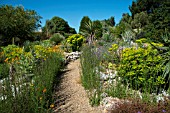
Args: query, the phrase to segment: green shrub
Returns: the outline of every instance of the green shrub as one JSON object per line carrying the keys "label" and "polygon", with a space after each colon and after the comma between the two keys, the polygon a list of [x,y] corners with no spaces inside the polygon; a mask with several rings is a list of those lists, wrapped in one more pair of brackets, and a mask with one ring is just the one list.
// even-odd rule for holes
{"label": "green shrub", "polygon": [[50,37],[50,41],[54,42],[56,45],[60,43],[65,39],[64,36],[58,33],[55,34]]}
{"label": "green shrub", "polygon": [[104,46],[105,44],[105,42],[101,40],[100,42],[99,40],[97,44],[100,46]]}
{"label": "green shrub", "polygon": [[31,42],[28,40],[24,42],[23,47],[24,51],[26,52],[30,52],[35,45],[38,45],[43,42],[37,41]]}
{"label": "green shrub", "polygon": [[110,42],[112,37],[111,38],[110,34],[106,33],[104,35],[103,33],[102,39],[106,42]]}
{"label": "green shrub", "polygon": [[157,91],[161,88],[162,85],[165,84],[165,81],[163,77],[161,77],[161,75],[163,72],[164,67],[161,66],[162,57],[159,54],[157,49],[151,48],[153,47],[149,44],[147,44],[148,46],[144,48],[140,47],[138,47],[138,49],[134,47],[132,48],[127,48],[123,50],[122,56],[119,68],[118,69],[118,73],[122,78],[124,82],[125,83],[129,84],[130,87],[136,89],[141,89],[142,91],[146,90],[150,92]]}
{"label": "green shrub", "polygon": [[69,36],[67,40],[67,42],[71,45],[72,49],[72,51],[79,51],[81,46],[82,46],[85,39],[82,35],[78,34],[74,34],[74,35]]}
{"label": "green shrub", "polygon": [[72,50],[72,49],[69,43],[67,43],[67,40],[63,40],[61,43],[61,47],[63,51],[64,50],[66,52],[71,52]]}

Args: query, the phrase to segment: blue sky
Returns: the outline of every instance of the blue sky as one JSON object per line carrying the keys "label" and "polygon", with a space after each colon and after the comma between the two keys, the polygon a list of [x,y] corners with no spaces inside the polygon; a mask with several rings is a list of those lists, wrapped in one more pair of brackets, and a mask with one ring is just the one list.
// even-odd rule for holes
{"label": "blue sky", "polygon": [[115,17],[115,20],[117,24],[121,18],[123,13],[130,13],[129,9],[128,8],[131,4],[133,0],[0,0],[0,4],[6,4],[15,6],[20,5],[24,6],[25,9],[31,9],[36,11],[39,15],[43,17],[42,22],[42,26],[44,26],[47,19],[50,19],[55,16],[58,16],[64,19],[68,22],[70,26],[76,29],[76,31],[78,31],[80,23],[81,20],[83,16],[88,16],[93,20],[101,20],[110,18],[111,16]]}

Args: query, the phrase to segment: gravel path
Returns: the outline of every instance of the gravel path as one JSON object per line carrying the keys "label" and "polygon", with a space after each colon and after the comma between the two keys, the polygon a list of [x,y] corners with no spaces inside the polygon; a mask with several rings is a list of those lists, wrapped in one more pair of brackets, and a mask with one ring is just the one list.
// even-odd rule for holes
{"label": "gravel path", "polygon": [[86,92],[81,84],[80,73],[79,68],[80,70],[80,60],[75,60],[77,61],[71,62],[67,65],[67,67],[65,71],[66,72],[61,75],[61,82],[58,88],[57,89],[55,96],[56,98],[55,104],[54,113],[102,113],[102,111],[97,107],[91,107],[89,103],[89,100],[87,96]]}

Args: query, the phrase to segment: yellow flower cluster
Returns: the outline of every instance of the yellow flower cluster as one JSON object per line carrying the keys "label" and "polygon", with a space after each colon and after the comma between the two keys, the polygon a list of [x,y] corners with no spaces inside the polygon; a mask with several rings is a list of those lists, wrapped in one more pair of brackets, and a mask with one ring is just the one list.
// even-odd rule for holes
{"label": "yellow flower cluster", "polygon": [[145,47],[140,47],[136,48],[136,47],[129,48],[125,48],[122,53],[120,65],[119,64],[118,71],[119,75],[121,75],[123,79],[128,81],[131,85],[140,86],[144,85],[144,81],[145,83],[149,83],[149,81],[153,82],[153,84],[157,84],[153,87],[157,87],[157,85],[160,85],[165,83],[163,78],[159,77],[159,73],[162,73],[163,68],[165,68],[161,65],[162,59],[162,58],[157,49],[153,48],[151,44],[154,44],[156,46],[162,46],[162,44],[152,43],[150,44],[146,44],[148,45]]}
{"label": "yellow flower cluster", "polygon": [[143,38],[141,39],[136,40],[136,43],[141,46],[152,48],[151,44],[152,45],[153,45],[157,47],[161,47],[165,46],[161,43],[159,43],[149,42],[147,39]]}
{"label": "yellow flower cluster", "polygon": [[46,60],[51,53],[63,53],[63,50],[62,52],[59,45],[51,47],[46,47],[39,45],[35,45],[33,49],[33,50],[35,54],[35,56],[31,53],[33,52],[25,52],[24,49],[14,45],[10,45],[8,46],[3,48],[2,50],[3,50],[0,54],[0,59],[2,56],[6,56],[5,57],[4,63],[5,62],[9,64],[15,63],[20,64],[21,62],[19,61],[24,60],[29,60],[27,61],[33,60],[33,57],[38,58],[40,58]]}
{"label": "yellow flower cluster", "polygon": [[35,45],[34,47],[36,58],[41,58],[45,60],[47,59],[49,54],[54,53],[63,53],[63,51],[61,51],[60,47],[58,46],[60,45],[58,45],[51,47],[44,47],[40,45]]}
{"label": "yellow flower cluster", "polygon": [[111,46],[111,49],[110,47],[108,51],[110,51],[108,52],[115,51],[118,49],[118,45],[116,44],[114,44]]}
{"label": "yellow flower cluster", "polygon": [[9,64],[14,63],[14,62],[19,60],[21,55],[23,54],[23,49],[16,46],[10,46],[12,45],[8,46],[5,48],[4,48],[2,53],[4,53],[1,55],[5,56],[5,58],[4,62],[9,63]]}
{"label": "yellow flower cluster", "polygon": [[73,51],[78,51],[83,44],[83,43],[85,39],[82,35],[78,34],[74,34],[70,36],[67,38],[67,43],[71,45],[69,46],[71,46]]}
{"label": "yellow flower cluster", "polygon": [[50,108],[54,108],[54,104],[52,104],[51,103]]}

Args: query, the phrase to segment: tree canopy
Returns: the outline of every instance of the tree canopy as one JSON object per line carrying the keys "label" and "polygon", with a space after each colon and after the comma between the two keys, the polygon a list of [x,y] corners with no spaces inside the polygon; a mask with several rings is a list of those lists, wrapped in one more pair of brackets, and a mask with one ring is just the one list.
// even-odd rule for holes
{"label": "tree canopy", "polygon": [[34,33],[40,26],[40,21],[41,17],[38,15],[36,11],[32,10],[25,10],[24,7],[20,6],[12,7],[14,6],[7,5],[3,5],[1,6],[0,7],[0,37],[1,45],[6,45],[10,43],[11,44],[12,40],[12,38],[14,43],[16,39],[19,40],[19,43],[23,43],[26,40],[32,40]]}
{"label": "tree canopy", "polygon": [[164,3],[154,10],[152,14],[149,15],[149,23],[145,28],[144,30],[146,31],[146,36],[151,38],[154,42],[155,41],[163,42],[162,38],[159,37],[162,35],[164,35],[165,31],[170,33],[170,2],[164,2]]}
{"label": "tree canopy", "polygon": [[129,10],[131,11],[132,15],[133,18],[134,16],[134,15],[143,11],[145,11],[149,14],[154,12],[155,9],[159,7],[164,3],[170,1],[168,0],[135,0],[137,1],[133,1],[131,6],[129,6]]}
{"label": "tree canopy", "polygon": [[65,35],[72,34],[76,34],[76,33],[75,29],[70,27],[68,23],[68,22],[61,18],[56,16],[54,16],[51,20],[47,20],[44,28],[44,32],[46,33],[47,37],[51,36],[56,33],[59,33],[66,37],[68,37]]}
{"label": "tree canopy", "polygon": [[133,28],[137,28],[138,29],[142,28],[148,24],[149,23],[148,16],[146,12],[141,12],[136,14],[135,13],[134,18],[131,23],[132,27]]}
{"label": "tree canopy", "polygon": [[133,1],[132,4],[129,8],[131,12],[132,16],[132,27],[134,28],[138,27],[136,28],[142,27],[142,29],[145,35],[145,37],[151,39],[152,41],[156,41],[163,42],[163,40],[159,37],[162,35],[166,32],[170,32],[170,4],[169,0],[135,0],[137,1]]}
{"label": "tree canopy", "polygon": [[115,26],[115,20],[113,16],[112,16],[108,19],[103,20],[105,21],[107,25],[112,27]]}
{"label": "tree canopy", "polygon": [[85,25],[85,23],[86,23],[90,21],[91,21],[89,17],[88,16],[84,16],[81,20],[79,30],[79,34],[81,31],[82,33]]}

